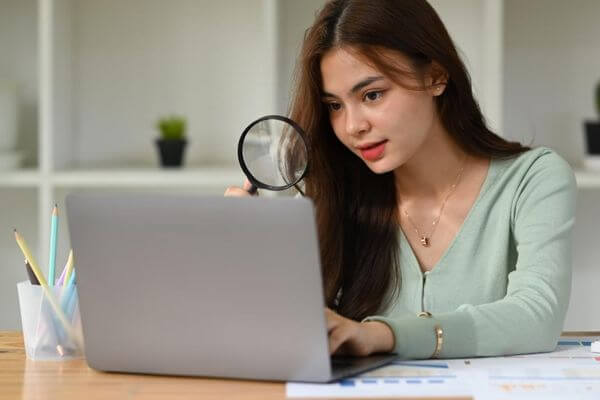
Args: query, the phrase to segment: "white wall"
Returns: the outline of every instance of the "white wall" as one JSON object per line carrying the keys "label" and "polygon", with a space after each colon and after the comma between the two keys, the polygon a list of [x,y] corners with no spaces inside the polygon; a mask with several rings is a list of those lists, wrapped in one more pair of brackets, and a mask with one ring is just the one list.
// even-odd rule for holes
{"label": "white wall", "polygon": [[[24,258],[14,239],[13,228],[17,228],[26,240],[28,245],[32,249],[38,249],[37,225],[36,223],[37,213],[30,210],[37,210],[37,194],[35,189],[0,188],[0,233],[2,237],[0,241],[0,330],[11,329],[20,329],[20,319],[16,283],[28,279],[24,265]],[[46,265],[43,270],[48,270]]]}
{"label": "white wall", "polygon": [[473,92],[480,106],[489,127],[503,137],[502,92],[502,83],[503,79],[502,66],[503,26],[502,27],[503,0],[429,0],[430,4],[435,8],[447,29],[471,77]]}
{"label": "white wall", "polygon": [[2,51],[0,55],[0,80],[8,80],[16,82],[18,90],[18,138],[17,148],[25,153],[25,165],[36,165],[38,158],[37,130],[38,122],[37,115],[38,109],[37,105],[38,85],[37,75],[38,71],[37,42],[37,0],[0,0],[0,47]]}
{"label": "white wall", "polygon": [[599,237],[598,230],[600,219],[600,213],[598,205],[600,204],[600,190],[581,190],[578,195],[576,219],[573,241],[573,276],[570,306],[565,323],[565,330],[578,331],[596,331],[600,330],[600,247],[597,242]]}
{"label": "white wall", "polygon": [[581,161],[583,150],[583,119],[596,118],[593,106],[594,85],[600,80],[600,27],[597,20],[600,15],[600,2],[596,0],[576,0],[572,1],[550,0],[506,0],[505,41],[505,79],[504,118],[507,136],[527,142],[532,141],[534,145],[543,144],[559,149],[562,155],[575,165]]}
{"label": "white wall", "polygon": [[[33,0],[0,0],[0,79],[16,82],[18,90],[18,136],[17,149],[24,153],[26,165],[37,165],[37,128],[38,124],[37,111],[38,82],[37,77],[37,2]],[[0,242],[0,329],[15,329],[20,326],[16,286],[16,282],[26,280],[23,257],[14,240],[12,229],[16,226],[26,237],[31,248],[37,246],[37,228],[36,224],[37,192],[33,189],[0,188],[0,231],[3,238]]]}
{"label": "white wall", "polygon": [[[504,125],[506,129],[506,136],[535,146],[544,145],[554,148],[573,165],[579,165],[583,155],[583,120],[589,118],[595,118],[593,95],[595,85],[600,79],[600,26],[597,21],[600,14],[600,2],[596,0],[576,0],[567,2],[559,0],[505,0],[505,46]],[[573,245],[573,281],[571,303],[565,328],[569,330],[597,330],[600,326],[600,313],[592,309],[600,303],[600,293],[597,289],[600,281],[600,248],[597,244],[600,215],[600,193],[596,190],[580,190],[578,194],[577,211]]]}
{"label": "white wall", "polygon": [[429,0],[429,3],[435,8],[456,45],[457,49],[471,76],[475,95],[480,97],[482,88],[482,68],[483,62],[482,45],[482,18],[483,6],[481,0]]}
{"label": "white wall", "polygon": [[278,87],[277,104],[279,113],[285,114],[288,110],[294,72],[300,51],[305,31],[312,25],[318,11],[326,2],[326,0],[278,0],[279,7],[278,20],[279,37],[278,50]]}

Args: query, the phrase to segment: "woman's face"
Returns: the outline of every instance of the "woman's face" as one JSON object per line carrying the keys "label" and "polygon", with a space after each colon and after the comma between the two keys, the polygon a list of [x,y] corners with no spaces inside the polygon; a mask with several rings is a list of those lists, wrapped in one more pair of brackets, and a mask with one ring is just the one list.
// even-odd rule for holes
{"label": "woman's face", "polygon": [[[323,86],[322,100],[327,106],[331,124],[338,139],[351,151],[363,160],[374,173],[383,173],[392,171],[401,166],[415,154],[426,140],[432,129],[436,116],[433,96],[440,94],[444,89],[412,90],[402,87],[347,50],[339,48],[331,50],[324,55],[320,63]],[[397,56],[399,65],[404,70],[410,70],[408,61],[401,56]],[[415,80],[407,82],[410,87],[419,87],[424,83]]]}

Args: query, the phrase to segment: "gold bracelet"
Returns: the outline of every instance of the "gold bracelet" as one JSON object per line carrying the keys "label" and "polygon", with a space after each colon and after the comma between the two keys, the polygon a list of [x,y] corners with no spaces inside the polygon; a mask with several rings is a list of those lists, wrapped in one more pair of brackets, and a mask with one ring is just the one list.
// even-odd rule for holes
{"label": "gold bracelet", "polygon": [[434,327],[436,338],[436,347],[431,357],[432,358],[438,358],[442,350],[443,340],[443,330],[440,325],[435,325]]}
{"label": "gold bracelet", "polygon": [[[442,350],[443,340],[443,330],[440,325],[435,324],[437,325],[434,326],[434,331],[436,339],[436,344],[435,349],[432,355],[431,354],[431,358],[438,358]],[[426,311],[421,312],[417,314],[418,317],[427,318],[432,318],[432,314],[431,313]]]}

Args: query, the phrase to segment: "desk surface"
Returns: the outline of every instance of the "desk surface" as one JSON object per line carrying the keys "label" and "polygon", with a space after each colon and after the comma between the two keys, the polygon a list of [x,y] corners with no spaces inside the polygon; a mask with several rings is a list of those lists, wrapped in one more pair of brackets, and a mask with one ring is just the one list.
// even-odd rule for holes
{"label": "desk surface", "polygon": [[[265,400],[276,399],[285,399],[285,384],[279,383],[232,380],[122,374],[98,372],[88,367],[84,360],[75,360],[59,362],[34,362],[26,359],[21,332],[0,331],[0,397],[10,399],[50,398],[71,399],[137,399],[169,398],[174,399],[200,398],[205,399],[242,399],[246,400],[257,399]],[[574,332],[564,334],[577,336],[585,334]]]}
{"label": "desk surface", "polygon": [[21,332],[12,332],[0,331],[0,398],[20,399],[41,398],[80,399],[151,399],[155,398],[182,399],[190,398],[215,399],[285,399],[285,384],[279,383],[176,377],[150,376],[142,375],[104,373],[96,371],[88,367],[84,360],[74,360],[58,362],[29,361],[26,357]]}

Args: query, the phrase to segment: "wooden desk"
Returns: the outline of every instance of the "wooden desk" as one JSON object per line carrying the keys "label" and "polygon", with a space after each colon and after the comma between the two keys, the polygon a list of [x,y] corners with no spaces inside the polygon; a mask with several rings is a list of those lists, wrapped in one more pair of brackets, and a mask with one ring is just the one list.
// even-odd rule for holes
{"label": "wooden desk", "polygon": [[[98,372],[88,367],[84,360],[77,360],[58,362],[31,361],[26,359],[23,340],[21,332],[12,332],[0,331],[0,399],[82,399],[86,400],[99,399],[209,399],[234,399],[255,400],[285,399],[285,385],[281,383],[177,377],[152,376]],[[599,333],[573,332],[564,335],[581,336],[595,336]]]}
{"label": "wooden desk", "polygon": [[220,399],[285,399],[285,385],[281,383],[268,383],[247,381],[155,376],[106,373],[98,372],[88,367],[84,360],[74,360],[58,362],[31,361],[26,359],[21,332],[0,332],[0,399],[75,399],[79,400],[104,399]]}

